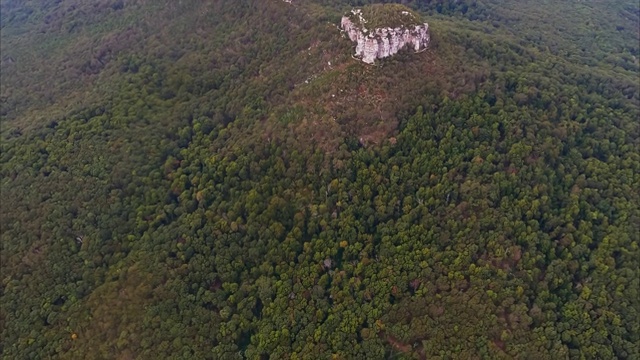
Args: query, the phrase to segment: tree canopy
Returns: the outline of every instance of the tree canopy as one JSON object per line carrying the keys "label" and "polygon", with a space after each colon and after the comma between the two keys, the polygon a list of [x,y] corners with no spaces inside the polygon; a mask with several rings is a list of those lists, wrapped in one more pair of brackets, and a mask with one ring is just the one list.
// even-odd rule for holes
{"label": "tree canopy", "polygon": [[171,1],[114,0],[49,2],[1,0],[0,225],[0,312],[2,357],[21,359],[245,359],[510,359],[637,359],[640,355],[639,303],[640,169],[638,5],[628,1],[610,3],[467,1],[402,1],[430,23],[432,46],[421,54],[402,52],[371,67],[350,58],[351,45],[334,26],[346,10],[372,1],[311,0]]}

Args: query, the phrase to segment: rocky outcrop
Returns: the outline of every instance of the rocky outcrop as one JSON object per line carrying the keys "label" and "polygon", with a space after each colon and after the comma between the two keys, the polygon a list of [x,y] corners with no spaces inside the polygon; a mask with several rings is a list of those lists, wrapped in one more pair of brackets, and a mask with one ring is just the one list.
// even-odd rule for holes
{"label": "rocky outcrop", "polygon": [[418,52],[427,48],[430,42],[429,27],[427,23],[420,25],[394,27],[396,28],[387,27],[368,29],[363,25],[366,21],[357,10],[353,10],[351,14],[359,17],[359,24],[354,23],[351,16],[343,16],[341,23],[341,27],[346,33],[350,40],[357,43],[355,53],[355,57],[359,58],[366,63],[373,64],[376,59],[381,59],[395,54],[403,48],[407,46]]}

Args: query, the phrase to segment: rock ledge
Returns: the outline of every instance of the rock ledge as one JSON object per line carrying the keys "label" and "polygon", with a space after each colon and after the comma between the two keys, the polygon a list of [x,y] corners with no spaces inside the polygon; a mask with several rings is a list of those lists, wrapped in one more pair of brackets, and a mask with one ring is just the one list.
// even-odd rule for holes
{"label": "rock ledge", "polygon": [[[353,9],[349,15],[343,17],[341,21],[341,27],[346,33],[350,40],[357,43],[354,56],[369,64],[373,64],[376,59],[380,59],[394,55],[403,48],[408,46],[418,53],[428,47],[430,40],[429,27],[427,23],[419,23],[415,25],[402,25],[395,27],[382,27],[370,29],[365,28],[368,21],[364,16],[362,10],[358,9]],[[410,23],[416,23],[414,13],[407,11],[401,11],[398,17],[407,17]]]}

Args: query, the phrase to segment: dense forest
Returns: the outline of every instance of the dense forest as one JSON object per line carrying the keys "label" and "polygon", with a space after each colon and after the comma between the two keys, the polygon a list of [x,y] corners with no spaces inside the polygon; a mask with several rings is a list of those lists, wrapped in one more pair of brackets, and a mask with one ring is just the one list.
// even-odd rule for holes
{"label": "dense forest", "polygon": [[[196,1],[94,0],[0,0],[0,267],[0,358],[18,359],[640,359],[640,84],[640,9],[637,2],[498,0],[373,1],[355,0],[226,0]],[[404,52],[370,66],[352,58],[353,46],[336,28],[341,16],[353,7],[386,2],[406,5],[429,22],[432,41],[429,50],[419,54]]]}

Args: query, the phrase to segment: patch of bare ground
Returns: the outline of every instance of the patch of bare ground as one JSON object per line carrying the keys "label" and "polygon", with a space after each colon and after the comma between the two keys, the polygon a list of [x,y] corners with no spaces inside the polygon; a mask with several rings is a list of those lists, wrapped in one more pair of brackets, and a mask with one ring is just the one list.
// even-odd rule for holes
{"label": "patch of bare ground", "polygon": [[341,57],[338,61],[326,61],[332,65],[299,86],[290,94],[290,104],[302,105],[304,117],[300,119],[293,130],[297,137],[306,139],[326,151],[332,152],[342,142],[335,140],[349,137],[357,139],[362,146],[379,145],[394,135],[399,123],[399,112],[418,105],[424,92],[436,82],[441,75],[439,61],[433,50],[418,54],[404,54],[398,59],[387,59],[378,66],[371,66],[354,59]]}
{"label": "patch of bare ground", "polygon": [[424,348],[421,341],[414,342],[414,344],[418,344],[414,347],[412,344],[404,342],[392,335],[388,334],[383,331],[380,334],[381,338],[387,342],[395,351],[408,355],[415,355],[413,357],[421,360],[425,360],[426,356]]}

